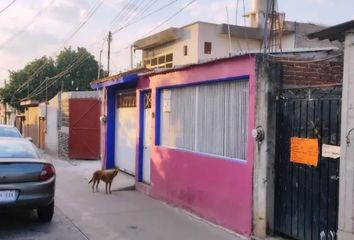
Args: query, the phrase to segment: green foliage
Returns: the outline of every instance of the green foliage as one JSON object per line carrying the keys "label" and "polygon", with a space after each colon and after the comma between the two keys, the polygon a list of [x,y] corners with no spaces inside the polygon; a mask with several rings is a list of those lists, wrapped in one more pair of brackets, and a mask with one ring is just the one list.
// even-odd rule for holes
{"label": "green foliage", "polygon": [[[77,50],[72,50],[70,46],[69,48],[64,48],[54,60],[45,56],[27,63],[24,68],[17,71],[10,71],[9,82],[4,88],[0,89],[0,97],[4,103],[8,103],[19,110],[20,106],[20,100],[28,98],[35,99],[41,101],[49,100],[57,94],[63,86],[63,91],[78,91],[91,90],[89,83],[97,78],[98,64],[93,55],[88,52],[85,48],[77,48]],[[25,84],[30,78],[29,84]]]}

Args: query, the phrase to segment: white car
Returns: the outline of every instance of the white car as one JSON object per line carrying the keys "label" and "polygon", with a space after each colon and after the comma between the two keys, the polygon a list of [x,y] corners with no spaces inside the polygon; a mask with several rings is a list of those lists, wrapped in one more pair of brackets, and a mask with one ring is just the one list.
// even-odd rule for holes
{"label": "white car", "polygon": [[23,138],[23,137],[16,127],[10,125],[6,125],[0,124],[0,137]]}

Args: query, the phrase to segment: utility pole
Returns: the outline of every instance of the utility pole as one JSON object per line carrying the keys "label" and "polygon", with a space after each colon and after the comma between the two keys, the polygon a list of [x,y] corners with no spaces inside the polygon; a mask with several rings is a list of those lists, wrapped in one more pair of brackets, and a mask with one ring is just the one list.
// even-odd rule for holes
{"label": "utility pole", "polygon": [[[3,102],[4,106],[4,114],[5,112],[4,117],[4,124],[7,124],[7,103]],[[4,88],[6,88],[6,79],[4,82]]]}
{"label": "utility pole", "polygon": [[103,50],[100,50],[99,58],[99,62],[98,71],[97,80],[101,79],[100,78],[101,64],[101,59]]}
{"label": "utility pole", "polygon": [[272,0],[268,0],[265,2],[267,2],[265,17],[265,21],[263,37],[263,53],[267,53],[269,47],[268,44],[269,46],[268,39],[268,20],[270,9],[270,5],[272,2]]}
{"label": "utility pole", "polygon": [[46,84],[45,99],[47,105],[48,97],[48,83],[49,77],[47,77],[45,78]]}
{"label": "utility pole", "polygon": [[109,31],[108,36],[108,56],[107,71],[109,77],[110,69],[110,46],[112,39],[112,35],[111,31]]}

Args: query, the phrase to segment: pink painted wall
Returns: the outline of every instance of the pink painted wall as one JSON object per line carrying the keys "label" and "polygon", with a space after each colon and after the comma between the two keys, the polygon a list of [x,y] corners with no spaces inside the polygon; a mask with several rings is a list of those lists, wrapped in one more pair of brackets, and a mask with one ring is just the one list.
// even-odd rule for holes
{"label": "pink painted wall", "polygon": [[[235,161],[199,153],[173,149],[161,146],[152,146],[151,157],[151,185],[148,192],[153,197],[163,200],[191,211],[202,217],[236,232],[247,236],[251,234],[252,228],[252,178],[254,142],[250,133],[254,127],[255,81],[255,57],[244,56],[201,65],[182,70],[141,78],[138,84],[138,89],[152,88],[152,100],[153,112],[155,104],[156,88],[180,85],[248,75],[250,85],[248,141],[247,154],[247,161]],[[152,143],[155,143],[155,120],[152,124]]]}

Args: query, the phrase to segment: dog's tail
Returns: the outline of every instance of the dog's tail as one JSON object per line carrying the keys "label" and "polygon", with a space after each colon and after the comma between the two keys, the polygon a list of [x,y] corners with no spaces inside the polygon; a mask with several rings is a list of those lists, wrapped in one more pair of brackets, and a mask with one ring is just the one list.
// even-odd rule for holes
{"label": "dog's tail", "polygon": [[91,180],[87,183],[90,184],[93,180],[93,178],[91,178]]}

